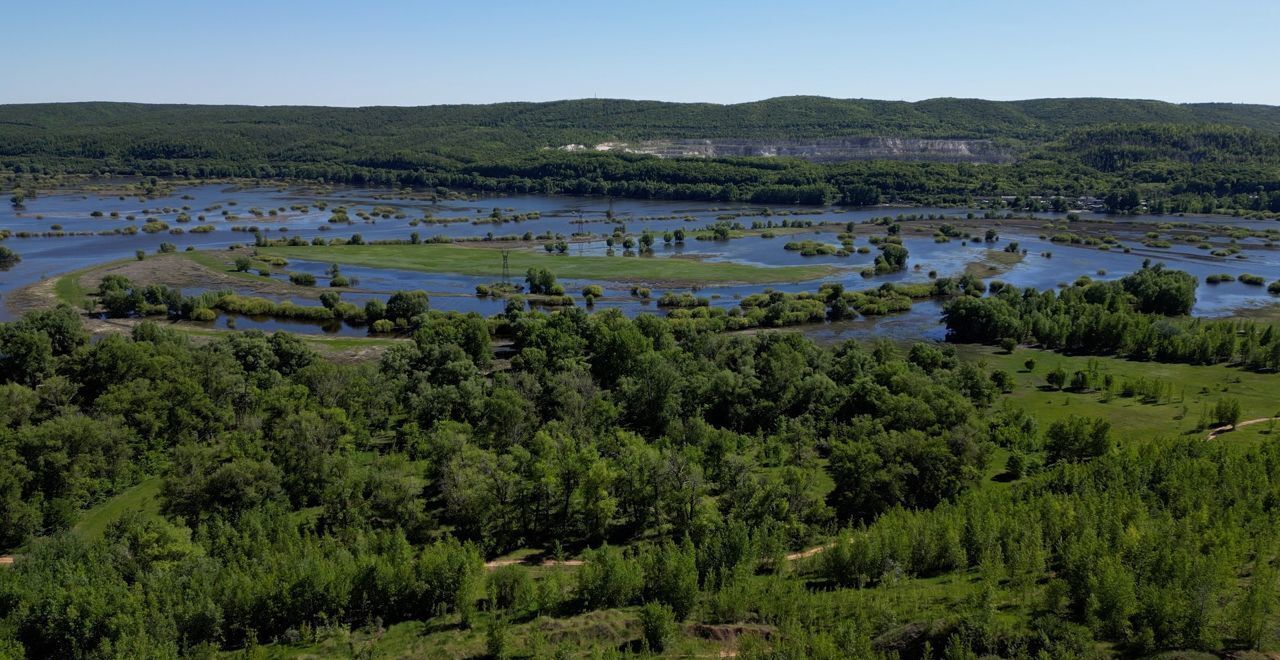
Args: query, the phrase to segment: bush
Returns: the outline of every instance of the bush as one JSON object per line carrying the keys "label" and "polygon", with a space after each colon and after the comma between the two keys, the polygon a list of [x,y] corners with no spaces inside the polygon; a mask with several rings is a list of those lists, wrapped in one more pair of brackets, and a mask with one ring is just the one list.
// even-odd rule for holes
{"label": "bush", "polygon": [[1067,374],[1060,366],[1050,371],[1046,376],[1046,381],[1053,389],[1061,390],[1066,385],[1067,379]]}
{"label": "bush", "polygon": [[504,660],[510,656],[508,634],[509,623],[502,616],[494,616],[488,623],[486,630],[486,650],[489,657],[495,660]]}
{"label": "bush", "polygon": [[249,271],[252,265],[252,261],[249,257],[241,256],[234,259],[234,268],[236,272],[245,272]]}
{"label": "bush", "polygon": [[535,593],[535,583],[525,568],[514,565],[500,566],[488,576],[488,591],[496,608],[506,610],[511,609],[522,610],[532,603]]}
{"label": "bush", "polygon": [[696,553],[691,543],[687,541],[681,547],[668,542],[654,549],[645,557],[644,568],[645,577],[644,598],[648,601],[657,602],[669,607],[676,620],[684,620],[689,617],[697,600],[698,588],[698,575],[696,561]]}
{"label": "bush", "polygon": [[594,284],[583,287],[581,294],[585,297],[590,296],[590,297],[597,298],[604,295],[604,290],[602,286]]}
{"label": "bush", "polygon": [[1074,415],[1066,419],[1054,422],[1046,432],[1046,449],[1050,463],[1080,461],[1107,453],[1111,449],[1110,422],[1103,419],[1091,419]]}
{"label": "bush", "polygon": [[676,631],[675,617],[670,608],[665,605],[654,602],[648,602],[640,609],[640,618],[645,646],[651,653],[662,653],[673,638]]}
{"label": "bush", "polygon": [[1018,343],[1014,338],[1006,337],[999,340],[999,345],[1002,350],[1011,355],[1017,347]]}
{"label": "bush", "polygon": [[21,261],[19,254],[7,246],[0,246],[0,271],[8,270]]}
{"label": "bush", "polygon": [[1026,472],[1026,458],[1020,451],[1012,451],[1006,460],[1005,473],[1015,480],[1022,478]]}
{"label": "bush", "polygon": [[315,276],[309,273],[296,273],[289,273],[289,279],[293,284],[301,286],[313,286],[316,284],[316,280]]}
{"label": "bush", "polygon": [[429,302],[428,296],[425,291],[417,290],[413,291],[395,291],[386,302],[385,317],[393,321],[403,320],[408,321],[428,311]]}
{"label": "bush", "polygon": [[588,609],[603,609],[626,606],[633,603],[640,596],[643,579],[637,563],[627,560],[620,549],[606,545],[598,549],[588,552],[583,565],[578,572],[578,594]]}
{"label": "bush", "polygon": [[394,322],[388,319],[382,318],[375,321],[371,324],[371,329],[373,333],[382,334],[392,333],[395,330],[395,326]]}
{"label": "bush", "polygon": [[207,308],[197,308],[191,312],[190,318],[194,321],[201,322],[210,322],[215,320],[217,315],[214,310]]}
{"label": "bush", "polygon": [[881,247],[881,254],[876,257],[874,264],[874,272],[877,274],[882,274],[900,271],[905,268],[908,258],[908,250],[900,244],[894,243],[884,243]]}
{"label": "bush", "polygon": [[1239,422],[1241,415],[1241,406],[1239,401],[1233,397],[1219,400],[1215,405],[1214,410],[1214,418],[1217,424],[1222,425],[1230,425],[1234,426]]}
{"label": "bush", "polygon": [[349,279],[344,276],[341,275],[334,277],[330,280],[329,285],[331,287],[337,288],[342,287],[348,287],[351,285]]}
{"label": "bush", "polygon": [[554,291],[558,286],[555,275],[549,270],[545,268],[529,268],[526,273],[526,282],[530,293],[535,294],[562,295],[564,290],[559,288],[559,294]]}

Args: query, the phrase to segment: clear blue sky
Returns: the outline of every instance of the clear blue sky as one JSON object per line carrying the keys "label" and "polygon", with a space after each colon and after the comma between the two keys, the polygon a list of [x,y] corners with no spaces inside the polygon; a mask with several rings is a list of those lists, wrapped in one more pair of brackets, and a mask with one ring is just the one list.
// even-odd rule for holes
{"label": "clear blue sky", "polygon": [[410,105],[601,97],[730,103],[792,94],[911,100],[947,96],[1010,99],[1062,96],[1094,96],[1280,104],[1280,0],[1121,0],[1069,2],[1002,0],[700,2],[695,0],[530,0],[507,2],[200,0],[12,2],[5,8],[4,59],[0,64],[0,103],[95,100],[206,103],[362,105]]}

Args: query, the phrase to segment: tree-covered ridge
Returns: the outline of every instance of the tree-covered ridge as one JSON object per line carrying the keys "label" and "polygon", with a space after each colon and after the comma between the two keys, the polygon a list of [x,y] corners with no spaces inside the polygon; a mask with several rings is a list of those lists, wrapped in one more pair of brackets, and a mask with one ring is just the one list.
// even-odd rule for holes
{"label": "tree-covered ridge", "polygon": [[0,106],[0,125],[32,131],[92,131],[110,136],[137,126],[189,128],[200,126],[254,139],[315,135],[318,141],[348,133],[376,140],[394,137],[410,143],[449,137],[447,131],[464,131],[454,138],[484,147],[485,138],[518,139],[505,147],[546,146],[613,139],[634,140],[669,138],[805,138],[839,136],[883,136],[937,138],[1000,138],[1043,142],[1069,129],[1109,124],[1155,123],[1185,125],[1223,124],[1272,132],[1280,131],[1280,107],[1230,104],[1174,104],[1155,101],[1111,99],[1046,99],[1008,102],[948,98],[909,102],[813,97],[783,97],[754,102],[729,105],[600,99],[587,99],[537,103],[347,108],[303,106],[215,106],[102,103],[31,104]]}
{"label": "tree-covered ridge", "polygon": [[[365,185],[440,187],[511,193],[541,193],[787,204],[964,203],[980,196],[1101,197],[1116,191],[1130,192],[1135,205],[1112,210],[1166,212],[1219,210],[1280,212],[1280,121],[1277,108],[1258,106],[1182,106],[1152,102],[1074,99],[1002,103],[945,99],[914,104],[833,100],[800,97],[729,106],[593,100],[535,104],[370,108],[175,106],[100,103],[0,106],[0,168],[11,171],[10,188],[36,187],[65,173],[199,177],[293,178]],[[893,161],[860,161],[824,164],[777,158],[661,158],[622,153],[567,153],[554,147],[622,139],[701,137],[787,138],[848,135],[994,138],[1020,154],[1019,161],[1008,165]]]}

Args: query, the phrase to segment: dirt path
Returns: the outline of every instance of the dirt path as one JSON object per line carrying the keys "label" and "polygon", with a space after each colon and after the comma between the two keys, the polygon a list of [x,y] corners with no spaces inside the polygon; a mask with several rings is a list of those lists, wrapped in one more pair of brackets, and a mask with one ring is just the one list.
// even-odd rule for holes
{"label": "dirt path", "polygon": [[14,561],[14,557],[11,555],[0,555],[0,565],[11,565]]}
{"label": "dirt path", "polygon": [[829,543],[829,544],[818,546],[789,554],[785,557],[787,561],[796,561],[814,556],[827,550],[835,546],[835,543]]}
{"label": "dirt path", "polygon": [[[531,562],[523,558],[503,558],[485,562],[485,569],[492,570],[503,566],[520,565],[542,567],[553,567],[582,566],[584,561],[573,559],[558,561],[551,559],[547,559],[537,562]],[[791,553],[785,556],[786,561],[796,561],[814,556],[833,547],[834,543],[823,545]]]}
{"label": "dirt path", "polygon": [[1226,425],[1211,429],[1209,433],[1206,437],[1206,440],[1213,440],[1223,433],[1235,430],[1242,427],[1267,422],[1274,420],[1280,421],[1280,417],[1268,417],[1249,420],[1237,423],[1236,425]]}
{"label": "dirt path", "polygon": [[490,570],[504,566],[517,565],[522,565],[544,567],[582,566],[584,562],[581,560],[569,560],[557,561],[553,559],[546,559],[535,563],[531,563],[521,558],[508,558],[493,560],[485,563],[485,569]]}

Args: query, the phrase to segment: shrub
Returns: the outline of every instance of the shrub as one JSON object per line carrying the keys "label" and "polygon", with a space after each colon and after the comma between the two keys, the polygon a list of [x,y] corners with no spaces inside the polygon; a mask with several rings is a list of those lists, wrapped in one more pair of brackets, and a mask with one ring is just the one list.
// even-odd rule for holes
{"label": "shrub", "polygon": [[502,616],[494,616],[488,623],[486,629],[486,648],[488,657],[498,660],[504,660],[510,656],[508,633],[509,624]]}
{"label": "shrub", "polygon": [[640,611],[640,618],[645,646],[651,653],[662,653],[674,636],[676,628],[674,615],[669,607],[659,603],[651,602],[645,604]]}
{"label": "shrub", "polygon": [[991,382],[1003,393],[1009,393],[1013,391],[1014,387],[1014,379],[1009,373],[1003,370],[996,370],[991,373]]}
{"label": "shrub", "polygon": [[388,319],[382,318],[373,322],[371,326],[372,332],[379,334],[384,334],[393,332],[395,328],[394,322]]}
{"label": "shrub", "polygon": [[526,282],[530,293],[534,294],[563,295],[563,289],[561,288],[559,294],[552,291],[558,286],[555,275],[549,270],[545,268],[529,268],[526,273]]}
{"label": "shrub", "polygon": [[1046,432],[1046,448],[1050,463],[1080,461],[1106,453],[1111,449],[1110,422],[1103,419],[1090,419],[1074,415],[1066,419],[1054,422]]}
{"label": "shrub", "polygon": [[624,606],[633,603],[641,592],[643,577],[636,562],[628,561],[623,555],[622,549],[605,545],[598,549],[588,552],[584,563],[578,572],[578,595],[589,609],[604,609]]}
{"label": "shrub", "polygon": [[238,272],[245,272],[249,271],[252,265],[252,261],[249,257],[241,256],[234,259],[234,269]]}
{"label": "shrub", "polygon": [[1046,382],[1055,389],[1061,390],[1065,385],[1067,381],[1066,371],[1059,367],[1050,371],[1046,376]]}
{"label": "shrub", "polygon": [[535,587],[534,582],[525,568],[514,565],[500,566],[488,576],[488,591],[496,608],[522,610],[532,603]]}
{"label": "shrub", "polygon": [[395,291],[386,302],[385,317],[394,321],[403,320],[407,321],[428,311],[429,300],[426,292],[419,290],[413,291]]}
{"label": "shrub", "polygon": [[1234,398],[1227,398],[1219,400],[1215,405],[1214,412],[1214,418],[1217,424],[1222,425],[1236,425],[1239,421],[1241,414],[1241,406],[1239,401]]}
{"label": "shrub", "polygon": [[198,308],[190,313],[191,320],[199,322],[210,322],[215,320],[217,315],[214,310],[207,308]]}
{"label": "shrub", "polygon": [[584,297],[588,296],[596,298],[603,296],[604,292],[602,285],[593,284],[585,286],[582,290],[582,294]]}
{"label": "shrub", "polygon": [[0,246],[0,271],[8,270],[21,261],[21,258],[19,254],[7,246]]}
{"label": "shrub", "polygon": [[313,286],[316,284],[316,280],[315,276],[309,273],[296,273],[289,273],[289,279],[293,284],[301,286]]}

